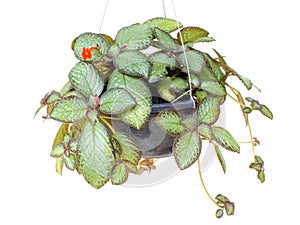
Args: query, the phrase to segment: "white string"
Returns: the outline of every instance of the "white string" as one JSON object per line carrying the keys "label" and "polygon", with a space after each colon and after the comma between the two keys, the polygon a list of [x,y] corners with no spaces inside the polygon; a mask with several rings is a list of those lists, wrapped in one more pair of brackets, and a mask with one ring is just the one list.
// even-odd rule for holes
{"label": "white string", "polygon": [[191,77],[188,62],[186,52],[183,41],[182,35],[180,29],[178,20],[173,0],[171,0],[172,5],[177,25],[178,32],[180,37],[180,41],[182,46],[185,59],[185,61],[188,77],[189,87],[189,91],[186,92],[174,100],[172,101],[174,102],[181,98],[182,97],[186,94],[189,93],[191,99],[193,103],[193,108],[197,107],[196,106],[192,96],[192,88]]}
{"label": "white string", "polygon": [[162,0],[163,9],[164,13],[164,17],[166,18],[166,13],[165,2],[166,1]]}
{"label": "white string", "polygon": [[104,19],[107,9],[109,1],[110,0],[107,0],[106,3],[103,14],[100,25],[99,30],[99,34],[101,31],[102,27],[104,20]]}

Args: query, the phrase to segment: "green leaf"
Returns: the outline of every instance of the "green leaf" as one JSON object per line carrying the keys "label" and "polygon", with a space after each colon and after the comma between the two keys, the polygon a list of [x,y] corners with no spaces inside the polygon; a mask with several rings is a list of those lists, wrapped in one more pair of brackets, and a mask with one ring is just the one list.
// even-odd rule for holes
{"label": "green leaf", "polygon": [[[183,41],[184,44],[191,42],[195,43],[200,41],[202,38],[207,37],[209,33],[205,30],[198,27],[186,27],[182,29],[181,28],[180,33],[178,31],[177,38],[180,42]],[[181,32],[181,37],[180,35]],[[182,36],[182,40],[181,39]]]}
{"label": "green leaf", "polygon": [[255,161],[259,163],[262,163],[263,165],[264,161],[263,160],[260,156],[256,155],[255,157]]}
{"label": "green leaf", "polygon": [[195,94],[195,98],[196,96],[197,98],[200,102],[204,100],[207,96],[207,93],[205,91],[197,90]]}
{"label": "green leaf", "polygon": [[120,30],[119,31],[115,39],[115,44],[117,44],[120,48],[128,50],[141,50],[146,48],[149,47],[153,38],[152,31],[147,25],[139,24],[135,24],[128,27],[125,27]]}
{"label": "green leaf", "polygon": [[199,124],[198,119],[196,114],[195,116],[195,112],[194,114],[188,116],[181,121],[181,122],[184,126],[187,129],[191,131],[195,129],[198,125]]}
{"label": "green leaf", "polygon": [[75,89],[77,91],[81,93],[86,97],[88,98],[90,95],[94,96],[98,96],[102,92],[104,85],[104,84],[103,80],[95,66],[91,64],[84,62],[79,62],[72,68],[69,74],[69,78],[72,85]]}
{"label": "green leaf", "polygon": [[151,65],[148,61],[147,57],[142,53],[133,51],[124,51],[124,52],[117,56],[114,61],[114,64],[119,71],[128,75],[139,77],[148,77],[149,73],[150,73]]}
{"label": "green leaf", "polygon": [[69,124],[65,123],[63,123],[59,129],[56,135],[52,145],[52,148],[58,144],[62,142],[63,142],[64,138],[65,135],[69,133],[68,132]]}
{"label": "green leaf", "polygon": [[223,209],[219,209],[217,210],[215,216],[216,214],[216,218],[221,218],[224,214],[224,210]]}
{"label": "green leaf", "polygon": [[262,106],[263,105],[259,104],[259,102],[255,100],[254,99],[251,103],[251,106],[253,110],[261,110]]}
{"label": "green leaf", "polygon": [[185,169],[189,167],[199,158],[201,150],[201,140],[197,132],[187,132],[177,137],[174,142],[173,147],[174,156],[178,166],[181,170]]}
{"label": "green leaf", "polygon": [[77,122],[85,118],[88,107],[87,103],[83,100],[77,97],[68,97],[63,99],[56,104],[52,110],[49,115],[52,119],[62,122],[67,123],[72,123]]}
{"label": "green leaf", "polygon": [[174,31],[183,26],[179,21],[177,24],[177,21],[170,19],[166,18],[162,18],[158,17],[159,18],[154,18],[147,21],[144,24],[151,28],[158,28],[164,31],[169,33]]}
{"label": "green leaf", "polygon": [[215,198],[217,201],[224,204],[225,202],[229,202],[229,199],[225,196],[221,194],[218,194]]}
{"label": "green leaf", "polygon": [[204,56],[207,61],[208,64],[218,81],[220,81],[225,75],[220,68],[220,67],[215,59],[212,58],[209,54],[205,53],[204,52]]}
{"label": "green leaf", "polygon": [[249,166],[249,168],[256,170],[258,172],[260,172],[263,168],[263,167],[262,163],[251,163]]}
{"label": "green leaf", "polygon": [[65,145],[64,143],[60,143],[56,145],[52,148],[52,150],[50,154],[51,157],[56,157],[54,158],[60,157],[64,154],[65,150]]}
{"label": "green leaf", "polygon": [[120,145],[122,150],[121,157],[122,160],[125,160],[133,164],[133,165],[137,165],[141,157],[141,152],[134,138],[125,133],[117,131],[116,133],[112,135],[113,139],[114,137],[116,141],[117,140]]}
{"label": "green leaf", "polygon": [[180,48],[181,46],[176,44],[175,41],[170,34],[158,28],[154,28],[153,31],[154,37],[156,37],[159,43],[163,50],[172,51],[174,52],[178,50],[179,46]]}
{"label": "green leaf", "polygon": [[123,74],[116,70],[110,77],[107,89],[118,88],[123,88],[131,94],[135,100],[136,104],[134,107],[126,111],[119,115],[122,120],[134,128],[139,129],[146,123],[151,111],[152,103],[152,95],[150,90],[146,83],[141,79],[140,79]]}
{"label": "green leaf", "polygon": [[110,177],[110,173],[113,166],[113,158],[111,145],[109,140],[109,136],[106,130],[105,126],[98,122],[93,123],[87,123],[82,132],[79,140],[78,147],[78,159],[79,163],[78,167],[79,171],[83,175],[87,182],[91,184],[95,188],[99,188],[103,186],[108,181]]}
{"label": "green leaf", "polygon": [[60,93],[60,95],[64,97],[64,96],[70,92],[71,92],[71,91],[73,88],[72,83],[71,85],[70,81],[67,81],[67,82],[62,88],[59,93]]}
{"label": "green leaf", "polygon": [[118,164],[113,167],[111,173],[111,181],[113,185],[120,185],[124,183],[125,183],[128,178],[128,172],[126,166],[123,164]]}
{"label": "green leaf", "polygon": [[160,80],[166,75],[168,74],[168,68],[172,70],[176,67],[176,62],[175,58],[171,57],[165,53],[161,52],[155,52],[149,56],[149,59],[152,65],[151,70],[151,72],[148,79],[150,83],[156,82]]}
{"label": "green leaf", "polygon": [[74,154],[69,154],[66,158],[65,156],[64,162],[66,166],[69,170],[75,170],[76,168],[76,158]]}
{"label": "green leaf", "polygon": [[220,83],[216,81],[205,81],[203,82],[202,82],[200,87],[205,91],[206,91],[214,95],[219,96],[226,96],[227,92],[226,91],[225,86]]}
{"label": "green leaf", "polygon": [[264,183],[265,181],[265,175],[264,170],[260,170],[262,171],[258,172],[258,176],[257,174],[259,181],[260,179],[261,183]]}
{"label": "green leaf", "polygon": [[189,86],[188,81],[185,79],[177,77],[173,78],[170,80],[172,81],[171,86],[172,89],[177,92],[181,92],[186,91],[184,90],[189,88]]}
{"label": "green leaf", "polygon": [[273,119],[273,115],[271,111],[269,110],[267,106],[263,105],[261,105],[260,111],[262,114],[270,119]]}
{"label": "green leaf", "polygon": [[164,79],[159,81],[157,85],[157,90],[161,97],[165,100],[169,102],[172,102],[176,97],[176,95],[171,87],[172,86],[172,82],[170,78],[169,77],[165,77]]}
{"label": "green leaf", "polygon": [[115,114],[119,114],[131,108],[136,105],[136,103],[134,99],[129,92],[124,89],[120,88],[114,88],[105,92],[100,98],[99,102],[100,106],[100,110],[102,113],[114,115]]}
{"label": "green leaf", "polygon": [[168,133],[172,135],[177,135],[181,134],[184,130],[184,127],[181,122],[182,118],[180,114],[178,112],[170,110],[163,110],[165,111],[161,111],[156,117],[156,123],[164,130]]}
{"label": "green leaf", "polygon": [[218,120],[220,112],[220,102],[218,98],[206,98],[200,103],[198,111],[199,121],[205,123],[209,124],[213,124]]}
{"label": "green leaf", "polygon": [[62,173],[64,162],[64,156],[63,156],[56,158],[56,172],[60,175],[62,175]]}
{"label": "green leaf", "polygon": [[[189,69],[192,73],[199,74],[202,70],[205,65],[205,59],[202,53],[196,50],[187,50],[185,56],[184,52],[180,53],[178,56],[178,61],[180,65],[180,67],[187,67],[186,60],[187,59]],[[185,57],[186,55],[186,59]]]}
{"label": "green leaf", "polygon": [[221,127],[212,127],[212,134],[215,141],[224,148],[234,152],[240,153],[240,147],[236,141],[228,131]]}
{"label": "green leaf", "polygon": [[217,154],[218,159],[222,167],[224,174],[226,173],[226,163],[221,151],[220,150],[218,146],[219,145],[214,145],[216,154]]}
{"label": "green leaf", "polygon": [[251,80],[246,77],[245,77],[241,75],[236,72],[235,73],[240,80],[241,82],[242,80],[242,82],[247,89],[250,90],[252,88],[252,84]]}
{"label": "green leaf", "polygon": [[230,216],[234,214],[234,211],[235,207],[233,202],[231,202],[227,201],[226,203],[225,201],[224,207],[226,212],[228,216]]}
{"label": "green leaf", "polygon": [[130,162],[125,160],[123,160],[123,162],[126,167],[127,171],[131,173],[136,174],[138,173],[138,169],[137,166]]}
{"label": "green leaf", "polygon": [[[109,46],[108,42],[98,34],[92,33],[84,33],[80,35],[73,41],[73,48],[75,55],[79,60],[84,61],[96,61],[100,60],[101,55],[107,53]],[[93,54],[91,55],[85,56],[85,54],[86,50],[87,51]]]}
{"label": "green leaf", "polygon": [[211,139],[212,131],[211,126],[205,123],[201,123],[198,127],[197,130],[200,135],[210,140]]}
{"label": "green leaf", "polygon": [[227,65],[226,61],[225,61],[223,56],[220,56],[222,55],[218,52],[216,51],[218,50],[213,49],[216,54],[217,54],[219,62],[222,68],[223,68],[226,72],[228,68]]}

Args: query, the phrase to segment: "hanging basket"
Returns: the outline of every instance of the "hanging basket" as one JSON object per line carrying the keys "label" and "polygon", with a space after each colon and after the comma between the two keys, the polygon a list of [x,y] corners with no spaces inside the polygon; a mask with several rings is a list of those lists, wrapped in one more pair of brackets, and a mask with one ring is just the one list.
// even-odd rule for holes
{"label": "hanging basket", "polygon": [[[48,93],[41,101],[41,108],[47,105],[47,113],[44,119],[54,119],[62,124],[54,140],[51,154],[56,160],[56,170],[60,175],[64,166],[71,170],[75,170],[84,177],[86,181],[95,188],[100,188],[110,180],[115,186],[126,182],[129,173],[138,174],[155,169],[154,158],[167,157],[174,157],[178,166],[182,171],[198,161],[198,167],[203,142],[212,144],[224,172],[227,170],[222,151],[228,150],[236,153],[240,153],[240,145],[232,135],[223,127],[215,125],[220,115],[220,108],[228,99],[237,102],[250,132],[250,142],[255,157],[250,167],[257,171],[259,180],[264,183],[264,164],[262,159],[255,154],[254,147],[259,143],[257,139],[253,138],[249,123],[249,114],[254,111],[259,111],[265,116],[272,119],[273,115],[265,105],[250,97],[244,98],[239,90],[230,85],[227,78],[232,77],[240,80],[248,91],[254,86],[251,81],[228,66],[221,54],[215,50],[212,56],[195,48],[194,44],[214,41],[207,31],[198,27],[185,27],[177,21],[166,18],[154,18],[142,23],[121,28],[114,39],[106,34],[85,33],[78,36],[72,43],[72,48],[79,61],[70,71],[66,85],[59,91]],[[234,204],[225,196],[217,195],[214,201],[220,208],[217,212],[217,217],[222,217],[224,208],[228,215],[234,214]]]}

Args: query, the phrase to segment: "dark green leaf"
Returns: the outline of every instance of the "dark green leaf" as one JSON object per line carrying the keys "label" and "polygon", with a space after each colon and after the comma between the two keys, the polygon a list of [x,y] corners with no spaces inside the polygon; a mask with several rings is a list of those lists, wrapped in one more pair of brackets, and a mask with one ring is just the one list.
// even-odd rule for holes
{"label": "dark green leaf", "polygon": [[[205,30],[198,27],[186,27],[182,29],[181,28],[180,33],[178,31],[177,38],[180,42],[183,41],[184,44],[191,42],[195,43],[200,42],[203,38],[208,36],[209,33]],[[180,35],[181,32],[181,37]],[[182,36],[182,40],[181,39]]]}
{"label": "dark green leaf", "polygon": [[227,201],[227,203],[226,201],[224,205],[227,215],[230,216],[234,214],[234,211],[235,207],[233,202],[231,202]]}
{"label": "dark green leaf", "polygon": [[182,78],[176,77],[170,80],[172,81],[171,86],[171,87],[174,91],[178,92],[182,92],[189,88],[189,85],[187,80]]}
{"label": "dark green leaf", "polygon": [[112,137],[116,139],[114,140],[117,140],[121,147],[122,148],[121,159],[129,162],[133,164],[133,165],[137,165],[141,157],[141,152],[134,138],[125,133],[117,131]]}
{"label": "dark green leaf", "polygon": [[164,130],[168,133],[172,135],[177,135],[181,134],[184,131],[184,127],[181,122],[182,118],[179,114],[178,112],[170,110],[165,110],[161,112],[156,116],[156,123]]}
{"label": "dark green leaf", "polygon": [[69,154],[66,158],[65,156],[64,162],[67,168],[71,170],[75,170],[76,168],[76,159],[75,155],[71,154]]}
{"label": "dark green leaf", "polygon": [[248,114],[252,112],[252,109],[249,107],[244,107],[243,109],[243,113],[244,113]]}
{"label": "dark green leaf", "polygon": [[52,148],[52,150],[50,154],[51,157],[56,157],[54,158],[61,157],[63,155],[65,151],[65,147],[64,143],[60,143],[56,145]]}
{"label": "dark green leaf", "polygon": [[94,96],[98,96],[102,92],[104,85],[104,84],[103,80],[95,66],[89,63],[83,62],[79,62],[72,68],[69,74],[69,78],[72,85],[75,89],[77,91],[81,93],[87,98],[91,95]]}
{"label": "dark green leaf", "polygon": [[147,21],[144,24],[151,28],[158,28],[164,31],[169,33],[178,29],[179,27],[180,29],[183,25],[179,22],[177,24],[177,21],[170,19],[166,18],[162,18],[158,17],[159,18],[154,18]]}
{"label": "dark green leaf", "polygon": [[72,123],[77,122],[81,120],[86,116],[86,111],[87,113],[88,106],[85,101],[77,97],[68,97],[63,99],[56,104],[52,110],[49,115],[52,119],[62,122],[67,123]]}
{"label": "dark green leaf", "polygon": [[82,132],[79,140],[78,147],[78,155],[79,163],[78,167],[79,171],[83,175],[87,182],[91,184],[93,187],[98,188],[102,187],[109,180],[112,167],[113,167],[113,157],[111,145],[109,140],[109,136],[104,125],[98,122],[93,123],[87,123]]}
{"label": "dark green leaf", "polygon": [[216,51],[218,50],[213,49],[216,54],[217,54],[220,65],[226,72],[227,70],[227,65],[226,61],[225,61],[223,56],[220,55],[222,54],[218,54],[220,53]]}
{"label": "dark green leaf", "polygon": [[261,106],[260,111],[262,114],[270,119],[273,119],[273,115],[271,111],[266,107],[268,106],[262,105]]}
{"label": "dark green leaf", "polygon": [[100,111],[103,113],[108,114],[112,114],[112,115],[121,113],[131,108],[136,105],[136,103],[134,99],[129,92],[128,93],[125,89],[119,88],[114,88],[107,91],[103,94],[102,95],[99,101],[100,107]]}
{"label": "dark green leaf", "polygon": [[180,67],[184,67],[187,68],[187,64],[186,61],[187,59],[189,69],[191,73],[199,74],[202,70],[202,69],[205,65],[205,59],[202,53],[196,50],[187,50],[185,55],[184,52],[183,52],[178,55],[178,61],[180,65]]}
{"label": "dark green leaf", "polygon": [[180,46],[176,44],[174,39],[170,36],[170,34],[166,32],[161,30],[158,28],[154,28],[153,31],[154,35],[157,39],[163,50],[172,51],[174,52],[177,51]]}
{"label": "dark green leaf", "polygon": [[252,169],[257,170],[255,171],[260,172],[263,168],[263,167],[262,163],[251,163],[249,167]]}
{"label": "dark green leaf", "polygon": [[215,141],[224,148],[229,150],[235,152],[239,153],[240,151],[240,147],[236,141],[228,131],[221,127],[212,127],[212,134]]}
{"label": "dark green leaf", "polygon": [[173,147],[174,156],[178,166],[181,170],[185,169],[189,167],[199,158],[201,150],[201,140],[197,132],[187,132],[177,137],[174,142]]}
{"label": "dark green leaf", "polygon": [[128,172],[126,166],[123,164],[118,164],[113,167],[111,173],[111,181],[113,185],[120,185],[124,183],[125,183],[128,178]]}
{"label": "dark green leaf", "polygon": [[150,73],[151,65],[148,61],[147,57],[142,53],[133,51],[124,51],[114,59],[114,64],[120,71],[120,72],[124,73],[128,75],[139,77],[148,77],[149,73]]}
{"label": "dark green leaf", "polygon": [[128,27],[125,27],[120,30],[117,34],[116,38],[115,39],[115,44],[117,44],[120,48],[124,48],[127,50],[141,50],[146,48],[149,47],[151,42],[153,38],[152,34],[152,30],[147,25],[139,24],[135,24]]}
{"label": "dark green leaf", "polygon": [[207,93],[204,91],[197,90],[195,94],[195,95],[200,102],[203,100],[207,97]]}
{"label": "dark green leaf", "polygon": [[123,74],[117,71],[115,71],[110,77],[108,84],[108,90],[114,88],[123,88],[131,94],[136,101],[136,105],[132,108],[126,111],[119,115],[122,120],[134,128],[139,129],[146,123],[151,111],[152,103],[152,95],[150,90],[146,83],[143,80]]}
{"label": "dark green leaf", "polygon": [[218,146],[219,145],[214,145],[216,154],[217,154],[218,159],[222,167],[224,173],[226,173],[226,163],[221,151],[220,150]]}
{"label": "dark green leaf", "polygon": [[220,112],[220,103],[219,99],[215,98],[206,98],[200,103],[198,111],[199,121],[204,123],[211,124],[215,123],[218,120]]}
{"label": "dark green leaf", "polygon": [[252,88],[252,84],[251,80],[237,73],[236,72],[237,77],[241,80],[245,87],[249,90]]}
{"label": "dark green leaf", "polygon": [[[100,60],[101,55],[107,53],[109,46],[109,45],[106,40],[99,35],[100,34],[88,33],[84,33],[79,36],[73,41],[73,48],[75,55],[79,60],[84,61],[95,61]],[[86,56],[85,53],[91,53],[91,55],[88,54]]]}
{"label": "dark green leaf", "polygon": [[224,76],[224,74],[220,68],[220,66],[219,66],[217,61],[210,56],[209,54],[205,53],[204,52],[204,56],[207,61],[208,64],[218,81],[222,80],[222,79]]}
{"label": "dark green leaf", "polygon": [[225,86],[220,83],[216,81],[209,81],[211,80],[202,82],[200,87],[205,91],[206,91],[214,95],[219,96],[226,96],[227,92],[226,91]]}
{"label": "dark green leaf", "polygon": [[216,218],[221,218],[224,214],[224,210],[223,209],[219,209],[217,210],[215,216],[216,214]]}

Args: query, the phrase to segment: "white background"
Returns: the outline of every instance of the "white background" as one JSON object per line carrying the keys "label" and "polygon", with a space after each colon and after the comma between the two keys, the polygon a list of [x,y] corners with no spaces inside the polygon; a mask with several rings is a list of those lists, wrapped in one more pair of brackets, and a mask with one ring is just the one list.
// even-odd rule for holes
{"label": "white background", "polygon": [[[274,121],[265,119],[257,113],[251,115],[254,135],[260,139],[261,143],[256,152],[265,159],[266,181],[263,185],[257,180],[255,172],[247,168],[252,159],[250,146],[243,144],[241,154],[226,153],[228,172],[223,176],[220,166],[215,162],[203,175],[204,179],[210,192],[214,196],[220,193],[227,195],[236,205],[236,215],[219,220],[214,217],[216,208],[205,195],[198,178],[197,167],[193,166],[160,185],[144,188],[133,188],[113,186],[109,183],[100,190],[94,190],[81,176],[65,170],[63,177],[57,175],[54,168],[55,160],[49,157],[50,149],[58,124],[51,121],[42,122],[41,114],[34,120],[33,115],[43,95],[53,89],[59,90],[67,79],[68,72],[77,61],[70,48],[71,42],[78,34],[88,31],[98,32],[103,11],[105,4],[105,0],[65,1],[57,1],[13,0],[0,2],[0,43],[1,71],[0,91],[1,117],[0,172],[1,176],[0,191],[0,224],[132,224],[248,224],[269,224],[273,223],[298,224],[299,184],[296,183],[299,177],[299,121],[298,117],[299,75],[299,8],[296,0],[253,0],[249,1],[231,0],[213,0],[209,1],[197,0],[174,1],[179,20],[186,26],[199,26],[208,30],[217,41],[209,44],[198,45],[199,48],[210,49],[215,48],[225,55],[229,64],[244,75],[249,77],[261,89],[262,93],[254,91],[249,94],[269,106],[274,114]],[[106,15],[101,32],[109,34],[114,37],[118,29],[136,22],[142,22],[152,17],[163,16],[162,4],[160,0],[143,1],[129,1],[111,0]],[[230,106],[227,110],[227,127],[240,142],[248,136],[237,106]],[[167,16],[174,18],[173,10],[169,0],[166,0]]]}

